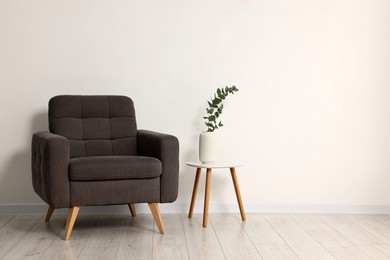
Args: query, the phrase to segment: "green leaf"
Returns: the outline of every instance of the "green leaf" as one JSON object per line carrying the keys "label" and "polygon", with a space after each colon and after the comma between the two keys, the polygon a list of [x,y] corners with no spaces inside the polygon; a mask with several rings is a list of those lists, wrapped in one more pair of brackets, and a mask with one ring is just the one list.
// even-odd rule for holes
{"label": "green leaf", "polygon": [[221,114],[222,114],[223,108],[223,104],[221,104],[219,108],[217,110],[218,113]]}
{"label": "green leaf", "polygon": [[234,93],[235,92],[239,90],[234,86],[233,85],[230,89],[230,91],[233,95]]}
{"label": "green leaf", "polygon": [[215,111],[214,110],[213,108],[209,109],[208,109],[207,113],[210,114],[211,114]]}
{"label": "green leaf", "polygon": [[221,92],[221,89],[218,89],[217,92],[218,97],[223,100],[224,99],[225,99],[226,94],[224,92],[223,87]]}
{"label": "green leaf", "polygon": [[207,100],[209,108],[205,108],[208,115],[202,118],[206,121],[205,123],[208,128],[207,130],[208,132],[212,132],[219,128],[223,126],[222,122],[220,120],[217,124],[217,118],[219,118],[222,114],[224,106],[223,107],[223,102],[229,94],[233,94],[239,90],[235,85],[230,86],[232,87],[227,86],[224,88],[217,88],[216,90],[208,101]]}
{"label": "green leaf", "polygon": [[222,100],[218,98],[216,98],[213,100],[213,104],[216,105],[217,105],[222,102]]}

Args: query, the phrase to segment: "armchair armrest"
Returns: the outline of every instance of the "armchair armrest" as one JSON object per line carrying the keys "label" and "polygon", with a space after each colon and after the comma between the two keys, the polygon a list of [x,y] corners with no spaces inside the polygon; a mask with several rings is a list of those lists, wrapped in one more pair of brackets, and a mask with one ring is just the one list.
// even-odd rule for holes
{"label": "armchair armrest", "polygon": [[178,193],[179,160],[179,144],[178,139],[174,136],[150,131],[144,130],[138,130],[137,134],[138,152],[139,156],[148,156],[158,158],[162,163],[162,174],[160,178],[161,183],[160,186],[160,202],[164,203],[176,201]]}
{"label": "armchair armrest", "polygon": [[64,137],[48,132],[38,132],[32,135],[32,177],[33,187],[36,193],[46,202],[52,207],[57,208],[69,207],[70,203],[70,190],[68,168],[70,157],[69,141]]}

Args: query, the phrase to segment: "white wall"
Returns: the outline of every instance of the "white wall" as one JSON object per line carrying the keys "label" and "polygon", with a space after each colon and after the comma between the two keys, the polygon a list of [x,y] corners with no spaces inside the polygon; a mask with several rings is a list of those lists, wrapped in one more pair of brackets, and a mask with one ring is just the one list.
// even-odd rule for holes
{"label": "white wall", "polygon": [[[0,0],[0,114],[1,118],[0,179],[0,204],[33,204],[42,202],[32,191],[30,167],[30,140],[33,132],[47,129],[47,103],[50,97],[60,94],[121,94],[130,96],[135,102],[139,128],[171,133],[179,138],[181,146],[180,190],[177,204],[189,203],[195,170],[184,165],[184,161],[197,158],[197,136],[204,128],[202,119],[207,99],[217,87],[235,84],[240,88],[239,94],[229,97],[223,117],[225,126],[221,132],[220,158],[234,158],[246,165],[237,170],[244,203],[260,210],[263,206],[281,210],[284,205],[294,210],[294,206],[315,205],[319,207],[367,206],[390,205],[390,0],[303,0],[245,1],[241,0],[191,1],[168,0],[106,1]],[[212,180],[211,202],[234,206],[235,198],[230,177],[223,171],[216,171]],[[202,181],[198,196],[200,204],[204,189]]]}

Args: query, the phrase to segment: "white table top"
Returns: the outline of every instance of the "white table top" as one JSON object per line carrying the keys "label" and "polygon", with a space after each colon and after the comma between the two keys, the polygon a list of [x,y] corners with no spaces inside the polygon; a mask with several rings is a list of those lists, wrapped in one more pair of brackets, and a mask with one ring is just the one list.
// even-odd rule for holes
{"label": "white table top", "polygon": [[217,162],[219,161],[212,163],[204,163],[197,161],[186,161],[188,162],[184,162],[189,166],[200,168],[228,168],[239,167],[242,165],[235,162]]}

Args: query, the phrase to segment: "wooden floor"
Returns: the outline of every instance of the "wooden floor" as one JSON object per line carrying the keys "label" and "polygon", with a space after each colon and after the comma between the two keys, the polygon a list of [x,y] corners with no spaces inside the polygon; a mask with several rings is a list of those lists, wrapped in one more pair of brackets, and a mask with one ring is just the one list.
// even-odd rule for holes
{"label": "wooden floor", "polygon": [[44,223],[44,216],[36,215],[0,215],[0,259],[168,259],[309,259],[390,259],[390,215],[288,215],[266,214],[247,214],[247,222],[242,222],[239,214],[209,214],[209,228],[202,228],[202,215],[196,213],[191,221],[186,215],[172,214],[162,215],[165,227],[165,235],[160,235],[153,221],[151,214],[140,214],[133,218],[129,215],[113,214],[92,215],[80,214],[77,220],[69,241],[62,240],[66,215],[54,214],[50,223]]}

